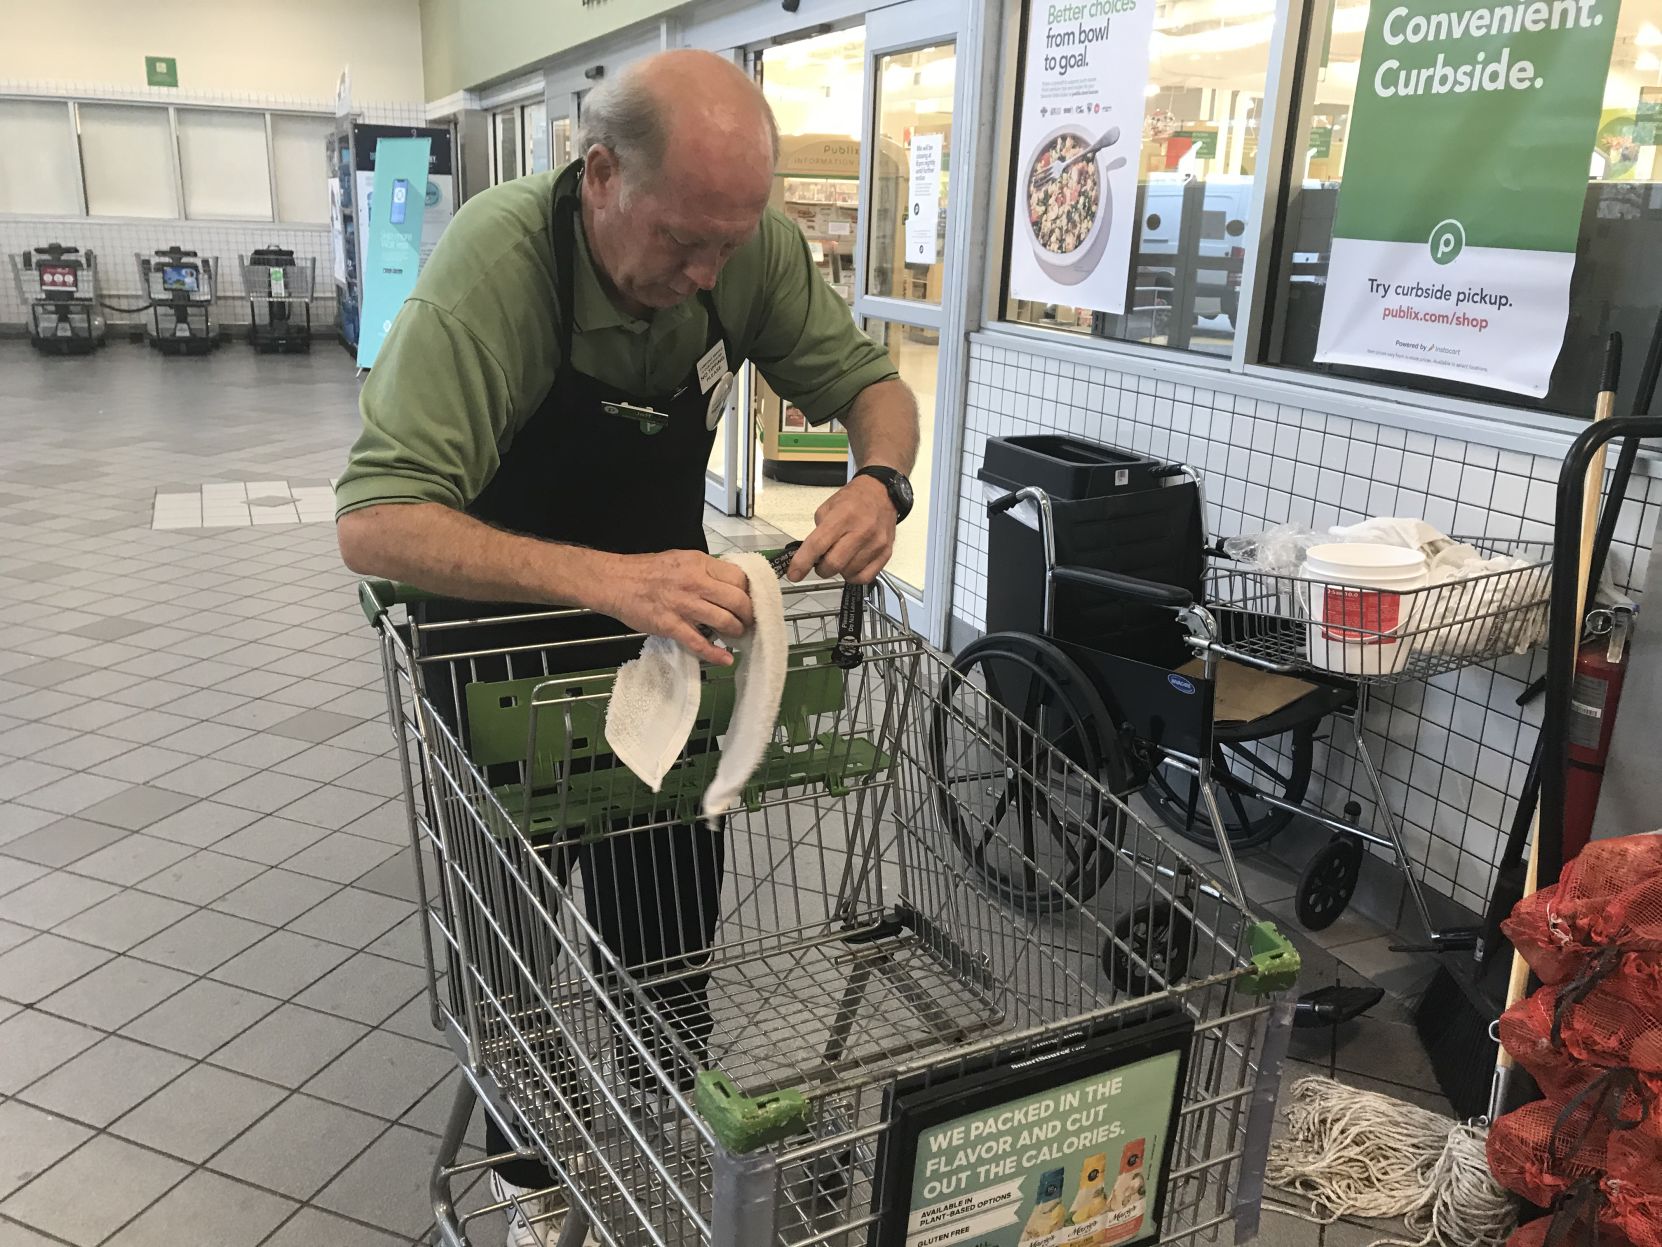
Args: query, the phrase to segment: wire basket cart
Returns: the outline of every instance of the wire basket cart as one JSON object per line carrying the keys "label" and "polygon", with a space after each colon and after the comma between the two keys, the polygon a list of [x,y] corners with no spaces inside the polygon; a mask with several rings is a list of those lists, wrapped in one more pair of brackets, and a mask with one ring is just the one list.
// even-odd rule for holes
{"label": "wire basket cart", "polygon": [[309,352],[312,338],[311,304],[315,296],[316,257],[296,257],[291,249],[267,247],[238,258],[249,306],[249,342],[260,352]]}
{"label": "wire basket cart", "polygon": [[[1289,943],[984,689],[966,681],[898,619],[871,606],[862,613],[825,586],[786,586],[789,667],[779,725],[739,808],[726,817],[719,928],[695,969],[707,982],[708,1021],[691,1028],[675,1015],[686,963],[630,963],[600,935],[615,898],[577,857],[691,825],[734,705],[733,672],[706,667],[695,731],[659,793],[650,792],[608,754],[603,726],[619,653],[642,638],[572,634],[584,611],[534,611],[488,619],[426,616],[420,595],[385,582],[366,582],[360,599],[379,636],[421,890],[432,1015],[459,1058],[461,1081],[433,1177],[436,1222],[449,1247],[467,1244],[469,1222],[506,1205],[457,1214],[451,1184],[505,1156],[464,1163],[455,1159],[477,1099],[518,1155],[539,1158],[555,1176],[565,1211],[560,1244],[832,1244],[903,1243],[910,1218],[955,1216],[905,1169],[907,1096],[997,1086],[1126,1035],[1176,1034],[1170,1112],[1123,1149],[1120,1175],[1147,1162],[1147,1196],[1092,1242],[1240,1241],[1253,1233],[1298,961]],[[1113,877],[1088,906],[1055,887],[1051,905],[1021,905],[990,895],[959,843],[966,830],[1022,860],[1042,891],[1048,878],[1018,830],[1034,807],[1097,843]],[[1070,1165],[1084,1184],[1124,1139],[1081,1161],[1075,1154],[1038,1180],[1054,1187]],[[1063,1213],[1029,1189],[1035,1224]]]}
{"label": "wire basket cart", "polygon": [[93,251],[52,243],[10,256],[19,297],[27,312],[30,343],[45,353],[85,354],[102,344],[105,336],[105,320],[100,309],[97,256]]}
{"label": "wire basket cart", "polygon": [[148,344],[165,354],[206,354],[218,346],[218,331],[214,314],[219,268],[218,258],[199,255],[196,251],[175,246],[149,254],[135,253],[141,288],[149,302],[150,317],[145,327]]}

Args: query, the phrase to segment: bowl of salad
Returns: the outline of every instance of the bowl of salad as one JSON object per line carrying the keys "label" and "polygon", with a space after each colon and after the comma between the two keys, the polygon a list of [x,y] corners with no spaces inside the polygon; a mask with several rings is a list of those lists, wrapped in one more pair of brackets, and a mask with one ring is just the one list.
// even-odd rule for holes
{"label": "bowl of salad", "polygon": [[1065,169],[1058,177],[1049,176],[1051,170],[1088,149],[1095,139],[1073,126],[1063,126],[1046,135],[1028,157],[1023,185],[1028,235],[1040,265],[1053,279],[1069,283],[1081,281],[1093,270],[1105,246],[1111,215],[1111,188],[1102,166],[1100,152]]}

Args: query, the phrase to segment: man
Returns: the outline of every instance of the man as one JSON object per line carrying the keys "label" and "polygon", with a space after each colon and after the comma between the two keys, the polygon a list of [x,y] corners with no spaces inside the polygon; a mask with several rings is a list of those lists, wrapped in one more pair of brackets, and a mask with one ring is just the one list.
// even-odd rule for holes
{"label": "man", "polygon": [[[752,619],[744,573],[708,555],[702,526],[704,474],[732,372],[747,358],[816,423],[838,418],[848,430],[858,473],[821,506],[789,572],[871,581],[891,556],[896,523],[906,515],[918,435],[916,402],[883,351],[858,332],[844,303],[820,276],[798,227],[767,206],[778,148],[773,118],[757,87],[726,60],[684,50],[651,57],[593,91],[584,104],[577,166],[497,187],[467,203],[445,234],[391,330],[362,396],[363,429],[337,490],[339,545],[348,567],[461,599],[584,606],[633,631],[670,637],[712,664],[732,661],[699,630],[737,637]],[[590,921],[626,965],[666,964],[687,973],[653,995],[695,1052],[711,1030],[700,958],[713,940],[723,855],[722,835],[694,825],[578,852]],[[544,1170],[521,1162],[492,1174],[498,1192],[550,1185]],[[548,1231],[514,1217],[511,1247],[542,1243]]]}

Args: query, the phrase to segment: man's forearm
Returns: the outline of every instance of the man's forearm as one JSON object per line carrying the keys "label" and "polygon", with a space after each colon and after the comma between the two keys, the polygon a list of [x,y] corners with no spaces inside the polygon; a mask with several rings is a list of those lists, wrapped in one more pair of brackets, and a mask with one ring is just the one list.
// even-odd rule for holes
{"label": "man's forearm", "polygon": [[878,466],[890,467],[909,475],[914,465],[919,445],[919,417],[916,399],[909,387],[898,378],[872,384],[861,391],[844,421],[857,467]]}
{"label": "man's forearm", "polygon": [[337,533],[343,560],[356,573],[389,578],[443,595],[475,600],[596,606],[595,591],[606,579],[606,562],[616,556],[505,532],[443,505],[432,503],[385,504],[369,507],[340,516]]}

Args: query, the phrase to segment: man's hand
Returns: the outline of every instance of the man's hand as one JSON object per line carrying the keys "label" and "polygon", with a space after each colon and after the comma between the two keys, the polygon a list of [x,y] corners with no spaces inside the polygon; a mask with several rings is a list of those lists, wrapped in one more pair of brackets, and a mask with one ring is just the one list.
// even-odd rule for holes
{"label": "man's hand", "polygon": [[643,633],[671,638],[703,661],[725,666],[733,662],[731,654],[699,633],[701,625],[728,637],[739,637],[753,622],[748,578],[741,568],[697,551],[670,551],[666,553],[610,557],[604,571],[604,582],[596,585],[588,596],[593,607]]}
{"label": "man's hand", "polygon": [[824,578],[842,577],[850,582],[862,584],[872,582],[892,556],[897,522],[896,511],[883,484],[871,476],[861,476],[841,488],[815,511],[815,529],[802,543],[789,568],[788,579],[797,583],[813,569]]}

